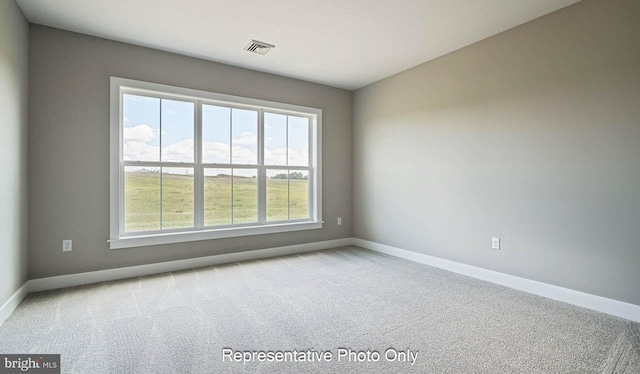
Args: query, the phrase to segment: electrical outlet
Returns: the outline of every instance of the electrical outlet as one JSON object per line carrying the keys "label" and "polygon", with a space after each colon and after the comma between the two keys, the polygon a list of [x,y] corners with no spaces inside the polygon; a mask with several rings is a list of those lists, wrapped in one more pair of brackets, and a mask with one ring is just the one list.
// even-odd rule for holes
{"label": "electrical outlet", "polygon": [[63,242],[62,251],[65,252],[72,251],[72,240],[63,240]]}
{"label": "electrical outlet", "polygon": [[337,219],[337,225],[342,225],[342,219],[343,218],[339,217]]}
{"label": "electrical outlet", "polygon": [[500,249],[500,238],[494,237],[492,239],[492,248],[498,250]]}

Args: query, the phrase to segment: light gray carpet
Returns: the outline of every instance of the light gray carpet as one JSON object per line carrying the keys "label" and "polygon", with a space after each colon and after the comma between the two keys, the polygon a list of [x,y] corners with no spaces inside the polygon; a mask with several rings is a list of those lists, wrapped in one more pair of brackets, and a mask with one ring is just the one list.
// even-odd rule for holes
{"label": "light gray carpet", "polygon": [[[426,266],[350,247],[265,260],[233,264],[45,292],[29,295],[0,329],[0,353],[61,353],[63,373],[99,373],[342,372],[382,373],[392,372],[455,373],[640,373],[640,332],[638,324]],[[241,350],[333,350],[333,362],[253,363],[222,362],[222,348]],[[391,347],[419,352],[415,364],[381,361],[368,363],[338,362],[335,356],[338,348],[384,351]]]}

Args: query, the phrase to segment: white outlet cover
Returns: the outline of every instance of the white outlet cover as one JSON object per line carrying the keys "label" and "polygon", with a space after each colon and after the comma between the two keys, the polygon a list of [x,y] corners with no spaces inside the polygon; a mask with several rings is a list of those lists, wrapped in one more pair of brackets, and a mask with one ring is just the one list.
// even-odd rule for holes
{"label": "white outlet cover", "polygon": [[495,249],[500,249],[500,238],[494,237],[492,239],[492,248]]}
{"label": "white outlet cover", "polygon": [[337,225],[342,225],[342,219],[343,218],[339,217],[337,219]]}
{"label": "white outlet cover", "polygon": [[62,251],[65,252],[72,251],[72,240],[63,240],[63,242]]}

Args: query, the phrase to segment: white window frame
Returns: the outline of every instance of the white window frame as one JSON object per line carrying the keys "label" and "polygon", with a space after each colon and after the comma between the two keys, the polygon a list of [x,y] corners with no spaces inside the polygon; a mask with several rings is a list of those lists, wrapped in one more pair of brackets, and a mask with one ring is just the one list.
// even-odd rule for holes
{"label": "white window frame", "polygon": [[[111,77],[110,84],[110,237],[108,241],[112,249],[185,242],[275,233],[322,228],[322,131],[322,109],[307,107],[242,97],[115,77]],[[193,102],[195,106],[195,122],[194,137],[195,159],[192,163],[160,162],[141,162],[148,166],[183,167],[194,167],[194,227],[185,229],[176,229],[129,233],[124,233],[124,167],[137,164],[135,162],[123,160],[123,127],[122,98],[124,93]],[[233,168],[243,167],[257,169],[258,211],[258,223],[208,227],[204,227],[204,168],[228,168],[230,164],[213,164],[203,163],[201,145],[202,133],[201,104],[209,104],[242,109],[258,110],[258,163],[254,165],[234,165]],[[264,165],[264,112],[306,117],[310,119],[309,144],[309,166]],[[309,170],[309,219],[280,221],[276,222],[266,221],[266,169],[292,170]]]}

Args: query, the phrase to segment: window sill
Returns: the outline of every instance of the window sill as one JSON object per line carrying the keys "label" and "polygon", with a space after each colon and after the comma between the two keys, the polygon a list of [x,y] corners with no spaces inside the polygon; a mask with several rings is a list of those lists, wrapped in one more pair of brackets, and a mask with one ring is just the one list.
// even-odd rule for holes
{"label": "window sill", "polygon": [[237,237],[275,233],[305,230],[318,229],[322,228],[323,222],[298,222],[296,223],[287,223],[244,227],[217,229],[195,231],[177,232],[138,236],[131,236],[108,240],[111,249],[116,249],[156,245],[188,242],[215,239]]}

